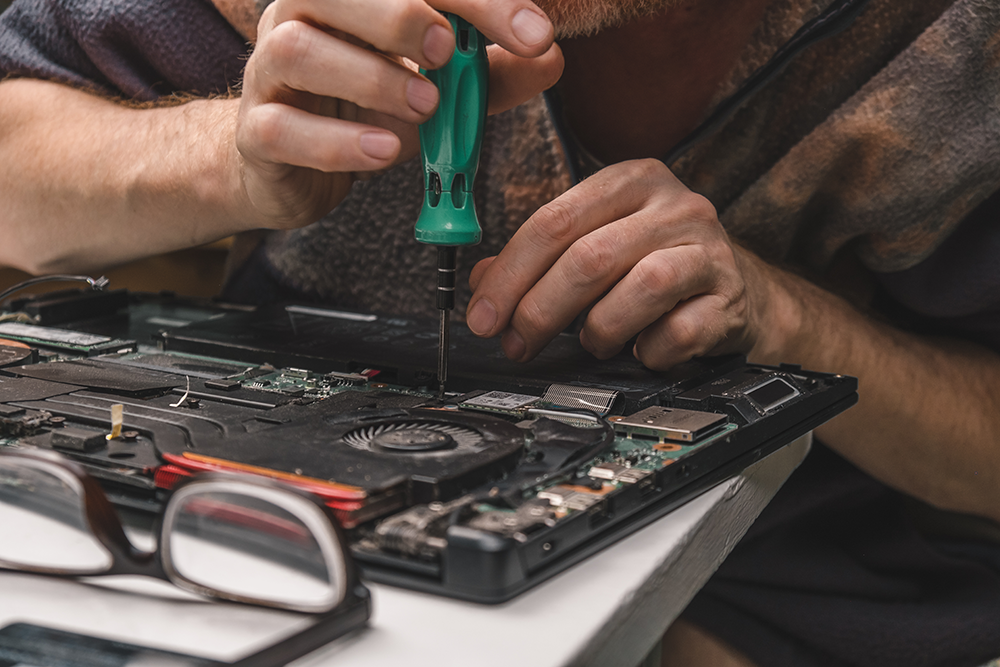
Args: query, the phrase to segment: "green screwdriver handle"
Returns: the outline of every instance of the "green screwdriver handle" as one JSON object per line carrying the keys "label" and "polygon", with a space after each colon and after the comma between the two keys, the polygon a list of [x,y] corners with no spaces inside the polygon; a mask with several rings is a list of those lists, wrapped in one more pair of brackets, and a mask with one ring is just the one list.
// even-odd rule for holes
{"label": "green screwdriver handle", "polygon": [[442,246],[474,245],[480,242],[482,234],[473,202],[474,181],[478,167],[486,112],[489,68],[484,37],[471,24],[452,14],[445,14],[456,33],[456,49],[450,61],[441,69],[420,71],[440,89],[440,104],[435,114],[419,128],[421,151],[425,175],[425,197],[415,230],[416,241]]}

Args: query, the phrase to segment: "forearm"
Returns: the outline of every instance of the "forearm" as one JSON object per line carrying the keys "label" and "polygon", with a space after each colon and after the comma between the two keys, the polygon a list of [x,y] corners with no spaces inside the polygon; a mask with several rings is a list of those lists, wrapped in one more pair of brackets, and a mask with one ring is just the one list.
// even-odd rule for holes
{"label": "forearm", "polygon": [[244,196],[233,138],[239,99],[200,100],[171,107],[135,109],[55,83],[20,78],[0,84],[0,190],[4,205],[0,218],[5,240],[0,246],[0,263],[36,273],[70,270],[84,271],[170,250],[202,244],[257,225],[254,212]]}
{"label": "forearm", "polygon": [[[858,376],[860,403],[816,432],[823,441],[864,470],[893,487],[946,509],[978,514],[1000,520],[997,490],[1000,486],[1000,356],[985,348],[958,340],[926,338],[898,330],[866,316],[842,300],[797,277],[786,275],[771,284],[780,285],[771,295],[770,321],[782,323],[761,339],[752,356],[763,362],[800,362],[804,367]],[[766,271],[779,271],[771,267],[760,267]]]}

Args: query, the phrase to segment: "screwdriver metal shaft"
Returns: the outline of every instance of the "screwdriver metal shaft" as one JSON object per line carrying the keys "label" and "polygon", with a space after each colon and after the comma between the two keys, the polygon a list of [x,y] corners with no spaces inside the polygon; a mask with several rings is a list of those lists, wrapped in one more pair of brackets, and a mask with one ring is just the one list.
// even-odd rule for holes
{"label": "screwdriver metal shaft", "polygon": [[438,264],[437,271],[438,276],[437,287],[437,307],[439,311],[439,334],[437,378],[438,382],[438,398],[444,400],[450,345],[450,315],[455,303],[456,263],[456,246],[438,246],[437,260]]}

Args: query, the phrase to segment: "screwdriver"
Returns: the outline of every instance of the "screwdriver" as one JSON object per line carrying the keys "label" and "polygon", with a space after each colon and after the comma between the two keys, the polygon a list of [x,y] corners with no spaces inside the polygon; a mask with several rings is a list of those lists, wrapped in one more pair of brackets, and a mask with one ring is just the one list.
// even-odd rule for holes
{"label": "screwdriver", "polygon": [[453,14],[445,14],[457,36],[455,51],[450,61],[438,70],[420,70],[439,89],[440,101],[436,113],[419,128],[425,183],[424,201],[415,228],[416,241],[437,246],[437,281],[436,304],[439,311],[439,332],[437,377],[439,398],[444,399],[450,343],[450,314],[455,302],[456,262],[457,246],[479,244],[482,234],[473,200],[474,181],[478,167],[486,112],[489,70],[485,39],[471,24]]}

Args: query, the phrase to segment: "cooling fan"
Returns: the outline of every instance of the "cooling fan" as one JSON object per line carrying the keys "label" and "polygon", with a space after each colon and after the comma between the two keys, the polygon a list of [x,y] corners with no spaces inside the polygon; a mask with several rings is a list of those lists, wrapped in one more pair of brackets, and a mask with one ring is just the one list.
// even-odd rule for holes
{"label": "cooling fan", "polygon": [[352,447],[361,450],[391,453],[422,453],[451,455],[451,452],[466,452],[481,451],[486,444],[486,440],[480,432],[466,426],[444,421],[423,421],[401,420],[383,422],[362,427],[349,432],[342,437],[343,441]]}
{"label": "cooling fan", "polygon": [[340,483],[358,486],[371,492],[405,488],[408,504],[450,499],[474,486],[502,475],[516,464],[523,452],[526,432],[507,421],[487,415],[463,412],[413,408],[409,409],[371,412],[327,418],[325,449],[338,463],[329,477]]}
{"label": "cooling fan", "polygon": [[368,519],[405,506],[455,498],[474,487],[501,477],[515,466],[522,456],[527,433],[508,421],[477,413],[415,408],[403,408],[331,414],[293,421],[217,443],[205,443],[196,449],[200,454],[239,461],[243,464],[294,474],[306,470],[313,480],[354,488],[364,493],[356,516]]}

